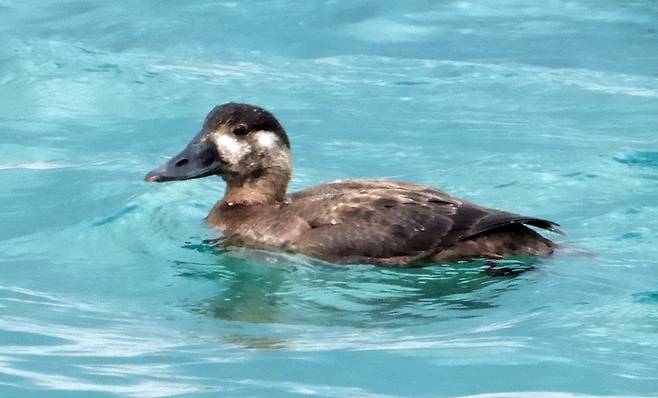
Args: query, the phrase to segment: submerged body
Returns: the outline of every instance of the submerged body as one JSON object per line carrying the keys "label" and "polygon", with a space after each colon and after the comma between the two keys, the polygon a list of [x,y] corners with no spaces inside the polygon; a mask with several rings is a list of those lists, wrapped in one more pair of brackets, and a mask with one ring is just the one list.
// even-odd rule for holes
{"label": "submerged body", "polygon": [[147,174],[146,181],[165,181],[194,178],[215,174],[222,176],[227,183],[226,194],[213,208],[207,218],[208,223],[224,232],[226,245],[295,252],[336,263],[364,263],[388,266],[407,266],[425,262],[462,260],[482,257],[499,259],[512,255],[550,255],[556,246],[526,225],[559,232],[558,225],[549,221],[478,206],[430,187],[402,182],[379,180],[358,180],[329,183],[287,195],[286,191],[291,172],[289,140],[282,127],[270,113],[260,108],[244,104],[225,104],[214,109],[209,115],[201,132],[183,152],[161,167]]}

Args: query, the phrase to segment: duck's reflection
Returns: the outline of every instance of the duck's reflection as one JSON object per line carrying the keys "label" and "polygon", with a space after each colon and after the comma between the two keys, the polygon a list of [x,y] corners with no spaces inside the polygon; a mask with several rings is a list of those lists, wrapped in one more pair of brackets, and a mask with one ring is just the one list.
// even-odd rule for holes
{"label": "duck's reflection", "polygon": [[474,317],[495,306],[497,297],[503,292],[516,286],[518,276],[534,267],[537,258],[519,258],[503,262],[475,261],[456,264],[433,265],[428,267],[396,269],[367,266],[336,266],[299,256],[242,249],[218,255],[219,263],[206,267],[180,261],[175,265],[181,276],[216,280],[220,285],[221,293],[201,304],[197,309],[206,315],[220,319],[255,323],[294,324],[321,326],[370,327],[396,327],[458,317]]}

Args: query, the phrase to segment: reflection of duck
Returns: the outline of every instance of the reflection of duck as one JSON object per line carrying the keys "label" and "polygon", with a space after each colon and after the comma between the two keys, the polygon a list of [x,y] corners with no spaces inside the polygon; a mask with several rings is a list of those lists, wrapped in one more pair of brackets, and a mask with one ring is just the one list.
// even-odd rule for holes
{"label": "reflection of duck", "polygon": [[445,317],[473,317],[497,305],[497,297],[518,284],[517,276],[533,267],[535,258],[523,258],[513,261],[503,260],[498,265],[507,268],[506,276],[492,277],[488,271],[489,261],[485,260],[431,267],[407,269],[357,269],[317,266],[308,258],[240,249],[232,255],[224,256],[220,264],[213,261],[206,267],[182,262],[175,265],[183,276],[218,281],[221,286],[221,293],[200,303],[198,311],[212,318],[253,323],[276,324],[300,324],[312,326],[371,327],[375,325],[385,327],[397,327],[408,324],[416,324]]}
{"label": "reflection of duck", "polygon": [[328,183],[288,195],[286,191],[291,173],[290,145],[286,133],[274,116],[265,110],[251,105],[230,103],[215,107],[207,117],[201,131],[180,154],[146,176],[147,181],[157,182],[190,179],[219,174],[227,183],[227,189],[223,199],[214,206],[207,219],[210,224],[223,230],[228,245],[297,252],[333,262],[346,263],[366,263],[389,266],[400,266],[435,260],[453,260],[479,257],[496,258],[520,254],[547,255],[553,252],[555,244],[532,230],[529,225],[560,233],[557,224],[549,221],[481,207],[429,187],[407,183],[381,180],[360,180]]}

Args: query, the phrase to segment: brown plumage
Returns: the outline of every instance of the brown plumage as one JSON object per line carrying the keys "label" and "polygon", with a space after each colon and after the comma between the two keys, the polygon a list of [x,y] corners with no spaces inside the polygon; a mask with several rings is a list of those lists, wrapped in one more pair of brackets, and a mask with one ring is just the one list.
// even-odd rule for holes
{"label": "brown plumage", "polygon": [[195,178],[215,174],[222,176],[227,183],[226,195],[213,208],[207,218],[209,224],[224,231],[226,245],[295,252],[337,263],[364,263],[391,266],[415,265],[433,261],[450,261],[483,257],[497,259],[512,255],[548,255],[554,251],[556,245],[527,226],[532,226],[560,233],[558,225],[550,221],[478,206],[429,187],[402,182],[379,180],[358,180],[328,183],[288,195],[286,191],[291,172],[288,136],[273,115],[261,108],[243,104],[225,104],[214,109],[209,115],[202,130],[181,154],[146,176],[147,181],[164,181]]}

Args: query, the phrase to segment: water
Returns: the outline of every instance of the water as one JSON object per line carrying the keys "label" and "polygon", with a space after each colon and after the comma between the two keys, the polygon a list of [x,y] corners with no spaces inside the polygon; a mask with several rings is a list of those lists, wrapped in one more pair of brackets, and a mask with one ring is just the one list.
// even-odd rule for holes
{"label": "water", "polygon": [[[49,2],[0,0],[0,397],[286,397],[299,396],[385,398],[430,397],[658,397],[658,9],[655,1],[571,0],[309,2],[273,1],[231,2]],[[528,273],[493,277],[478,263],[403,270],[323,265],[300,257],[257,252],[218,253],[202,242],[213,237],[201,220],[224,189],[218,178],[153,186],[141,182],[145,172],[179,150],[196,132],[210,107],[232,100],[260,104],[278,116],[291,136],[295,164],[293,190],[340,178],[387,177],[433,185],[481,204],[557,220],[569,234],[562,242],[572,248],[552,258],[539,260]]]}

